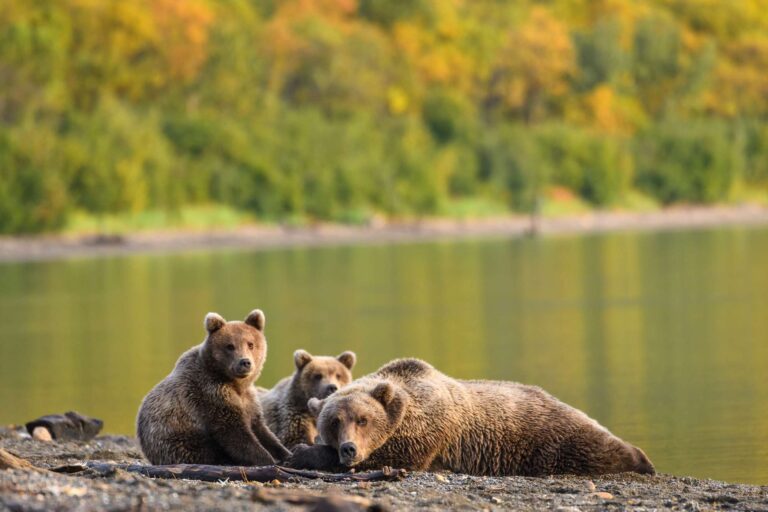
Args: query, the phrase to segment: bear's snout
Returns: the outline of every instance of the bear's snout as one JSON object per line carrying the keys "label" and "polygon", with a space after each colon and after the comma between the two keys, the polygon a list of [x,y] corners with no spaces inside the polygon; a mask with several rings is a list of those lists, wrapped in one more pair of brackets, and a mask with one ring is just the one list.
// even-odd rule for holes
{"label": "bear's snout", "polygon": [[353,462],[357,454],[357,450],[356,445],[352,442],[345,442],[339,446],[340,457],[342,464],[349,465]]}
{"label": "bear's snout", "polygon": [[243,374],[251,373],[250,372],[253,366],[253,364],[250,358],[241,358],[237,364],[237,369],[238,373]]}
{"label": "bear's snout", "polygon": [[334,384],[330,384],[325,387],[322,398],[325,398],[336,392],[338,390],[338,386]]}

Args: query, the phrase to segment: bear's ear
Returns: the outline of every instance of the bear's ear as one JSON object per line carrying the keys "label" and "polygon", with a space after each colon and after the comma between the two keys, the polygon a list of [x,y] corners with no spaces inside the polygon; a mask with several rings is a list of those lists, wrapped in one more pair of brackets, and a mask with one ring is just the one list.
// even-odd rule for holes
{"label": "bear's ear", "polygon": [[301,370],[305,366],[312,360],[312,355],[305,350],[299,349],[294,352],[294,362],[297,370]]}
{"label": "bear's ear", "polygon": [[307,404],[309,412],[311,413],[313,417],[317,418],[321,411],[324,404],[324,400],[321,400],[317,398],[313,397],[308,400]]}
{"label": "bear's ear", "polygon": [[265,316],[261,309],[255,309],[249,313],[245,320],[246,324],[251,326],[262,332],[264,331],[265,323]]}
{"label": "bear's ear", "polygon": [[371,392],[371,396],[382,404],[387,414],[390,424],[394,426],[400,423],[405,413],[405,406],[408,399],[406,394],[402,391],[397,390],[391,383],[384,382],[377,385]]}
{"label": "bear's ear", "polygon": [[345,351],[337,357],[337,360],[350,370],[353,368],[356,362],[356,356],[354,352],[350,351]]}
{"label": "bear's ear", "polygon": [[213,312],[209,312],[205,317],[204,324],[206,329],[208,333],[212,333],[218,330],[223,327],[226,323],[225,319],[217,313]]}
{"label": "bear's ear", "polygon": [[384,382],[377,385],[370,393],[373,398],[382,403],[385,408],[385,410],[394,397],[395,391],[392,385],[388,382]]}

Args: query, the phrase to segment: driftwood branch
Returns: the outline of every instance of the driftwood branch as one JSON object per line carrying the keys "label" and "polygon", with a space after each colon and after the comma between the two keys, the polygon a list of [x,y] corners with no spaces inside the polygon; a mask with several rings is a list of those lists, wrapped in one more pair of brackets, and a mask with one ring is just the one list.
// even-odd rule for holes
{"label": "driftwood branch", "polygon": [[310,506],[312,511],[385,511],[386,507],[367,498],[359,496],[334,494],[326,495],[301,490],[283,489],[272,489],[260,487],[255,489],[252,494],[252,500],[264,504],[285,503],[296,506]]}
{"label": "driftwood branch", "polygon": [[26,460],[20,458],[5,450],[0,447],[0,470],[13,469],[18,469],[40,471],[40,469],[36,467]]}
{"label": "driftwood branch", "polygon": [[163,465],[115,464],[92,462],[88,462],[84,465],[64,466],[52,470],[61,473],[75,473],[89,469],[102,474],[110,474],[117,470],[140,474],[151,478],[172,479],[184,479],[214,482],[226,480],[233,481],[258,482],[270,482],[274,480],[283,481],[296,478],[319,479],[328,482],[351,481],[365,482],[370,481],[397,480],[404,478],[407,473],[404,469],[385,468],[381,470],[359,473],[329,473],[307,470],[294,469],[276,465],[259,467],[224,466],[187,464]]}

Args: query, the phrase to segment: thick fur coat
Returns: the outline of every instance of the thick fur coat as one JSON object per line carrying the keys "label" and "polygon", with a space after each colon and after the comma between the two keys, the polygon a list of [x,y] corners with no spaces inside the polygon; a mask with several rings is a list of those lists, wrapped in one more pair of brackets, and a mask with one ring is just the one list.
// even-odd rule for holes
{"label": "thick fur coat", "polygon": [[289,463],[296,467],[336,470],[352,467],[367,469],[389,466],[420,470],[446,470],[477,475],[514,475],[539,476],[564,473],[586,475],[625,472],[654,473],[654,466],[641,450],[620,439],[582,412],[566,405],[539,388],[511,382],[487,381],[466,381],[450,378],[423,361],[412,358],[392,361],[372,374],[357,380],[324,400],[311,399],[310,408],[318,417],[318,430],[323,444],[297,447]]}
{"label": "thick fur coat", "polygon": [[307,403],[310,398],[325,398],[346,385],[352,380],[351,371],[357,359],[353,352],[347,351],[336,357],[324,356],[313,356],[305,350],[297,350],[294,354],[295,373],[283,379],[270,390],[260,389],[258,394],[267,424],[287,448],[300,444],[313,444],[317,434],[315,418],[309,411]]}
{"label": "thick fur coat", "polygon": [[142,451],[152,464],[173,464],[182,463],[236,465],[268,465],[287,458],[291,454],[266,426],[253,384],[260,374],[267,352],[266,340],[263,334],[265,318],[261,310],[255,310],[242,322],[227,322],[219,315],[210,312],[205,318],[207,337],[203,343],[190,349],[179,358],[171,374],[153,388],[144,399],[140,407],[137,420],[137,432]]}

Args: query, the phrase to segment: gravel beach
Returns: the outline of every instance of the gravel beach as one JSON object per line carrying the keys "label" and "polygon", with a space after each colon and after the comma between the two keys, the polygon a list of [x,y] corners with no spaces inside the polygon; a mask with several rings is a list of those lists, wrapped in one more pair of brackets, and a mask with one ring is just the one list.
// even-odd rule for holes
{"label": "gravel beach", "polygon": [[78,235],[0,236],[0,262],[51,260],[64,258],[110,256],[143,253],[171,253],[188,251],[234,249],[255,250],[342,245],[418,242],[436,240],[458,240],[478,238],[514,238],[532,234],[557,235],[627,231],[645,231],[686,230],[728,226],[759,227],[768,225],[768,207],[747,204],[736,206],[683,206],[648,212],[598,211],[584,214],[532,220],[529,216],[519,215],[463,220],[432,218],[407,221],[382,221],[360,226],[322,223],[301,227],[273,225],[245,225],[237,228],[209,231],[190,231],[180,230],[140,232],[122,235]]}
{"label": "gravel beach", "polygon": [[[567,476],[540,478],[508,477],[477,477],[448,473],[411,473],[399,481],[333,483],[306,479],[265,483],[228,482],[210,483],[198,481],[153,479],[119,470],[104,474],[89,470],[69,475],[51,472],[46,469],[92,461],[119,463],[146,464],[135,439],[121,436],[101,436],[89,442],[48,442],[32,439],[18,428],[0,429],[0,447],[44,470],[0,470],[0,510],[237,510],[508,510],[558,510],[562,512],[574,512],[578,510],[768,510],[768,486],[745,485],[667,475],[646,476],[627,474],[590,478]],[[311,504],[303,503],[297,496],[328,498]]]}

